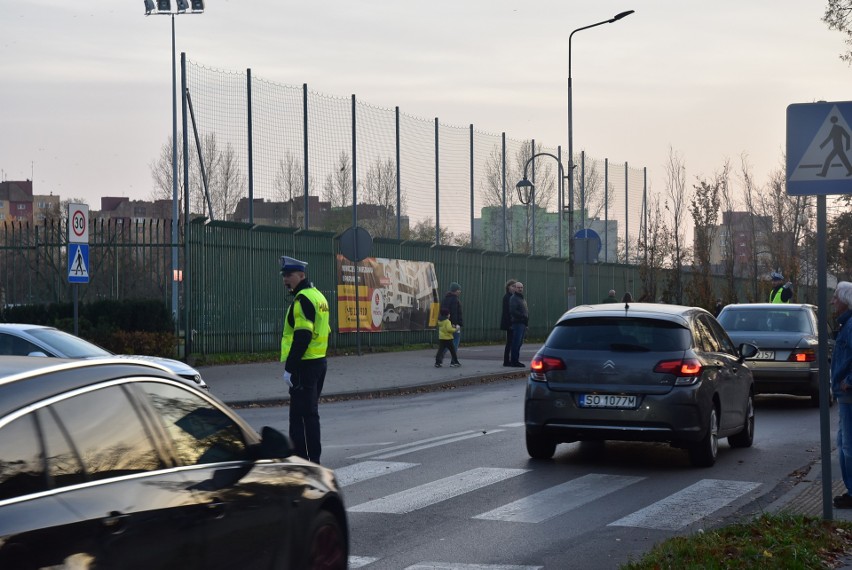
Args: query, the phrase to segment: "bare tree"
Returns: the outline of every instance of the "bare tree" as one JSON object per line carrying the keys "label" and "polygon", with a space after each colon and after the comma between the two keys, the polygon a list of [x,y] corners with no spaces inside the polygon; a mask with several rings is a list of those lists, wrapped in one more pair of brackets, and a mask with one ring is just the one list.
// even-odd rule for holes
{"label": "bare tree", "polygon": [[372,216],[364,221],[364,225],[374,236],[387,237],[396,237],[397,187],[396,165],[393,159],[382,160],[378,158],[368,169],[363,187],[363,202],[377,206],[376,215]]}
{"label": "bare tree", "polygon": [[670,147],[668,161],[666,165],[666,173],[665,194],[667,198],[664,208],[670,212],[673,243],[673,248],[671,252],[672,279],[669,289],[677,303],[683,303],[683,293],[682,270],[686,256],[685,243],[685,230],[684,217],[688,200],[686,184],[686,173],[683,158]]}
{"label": "bare tree", "polygon": [[241,172],[235,152],[229,141],[225,150],[217,155],[216,166],[213,178],[214,182],[211,186],[211,201],[216,219],[223,220],[233,215],[237,205],[242,196],[247,196],[245,178]]}
{"label": "bare tree", "polygon": [[302,164],[289,150],[279,161],[274,180],[275,194],[278,201],[289,204],[289,216],[288,225],[293,228],[302,226],[304,218],[304,212],[298,213],[295,208],[296,198],[304,194],[304,174]]}
{"label": "bare tree", "polygon": [[[166,143],[161,147],[159,157],[149,164],[153,185],[150,200],[173,200],[173,179],[172,140],[170,136]],[[179,134],[177,154],[178,166],[178,211],[183,211],[184,182],[183,171],[184,158],[183,153],[182,135]],[[189,166],[191,171],[194,165],[193,153],[189,154]]]}
{"label": "bare tree", "polygon": [[852,64],[852,1],[848,0],[828,0],[826,10],[822,19],[824,23],[828,24],[829,29],[837,30],[846,36],[844,42],[848,48],[840,54],[840,58],[848,63]]}
{"label": "bare tree", "polygon": [[657,285],[664,271],[667,253],[671,248],[671,231],[666,225],[658,195],[654,195],[649,198],[648,219],[648,240],[639,241],[639,256],[641,260],[639,270],[640,278],[643,285],[643,293],[640,298],[652,302],[658,298]]}
{"label": "bare tree", "polygon": [[327,174],[323,189],[323,196],[326,201],[330,203],[331,208],[343,208],[352,206],[352,193],[353,189],[352,178],[352,167],[350,158],[345,151],[341,151],[339,155],[336,167],[333,174]]}
{"label": "bare tree", "polygon": [[689,293],[688,303],[711,310],[714,304],[714,298],[711,277],[712,270],[711,263],[711,253],[717,226],[718,215],[721,204],[720,196],[722,187],[728,184],[727,164],[711,181],[699,180],[691,199],[690,211],[695,227],[695,240],[693,248],[693,267],[692,278],[687,288]]}

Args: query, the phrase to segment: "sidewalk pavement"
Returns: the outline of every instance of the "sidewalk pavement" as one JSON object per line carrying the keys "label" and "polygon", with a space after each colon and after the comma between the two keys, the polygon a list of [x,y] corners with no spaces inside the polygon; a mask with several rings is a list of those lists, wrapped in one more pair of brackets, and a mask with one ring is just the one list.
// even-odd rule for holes
{"label": "sidewalk pavement", "polygon": [[[434,368],[436,348],[431,349],[329,357],[327,373],[322,394],[323,399],[343,397],[366,397],[395,394],[424,389],[434,389],[443,385],[466,385],[502,378],[523,378],[529,369],[502,367],[503,345],[467,346],[462,342],[459,351],[460,368],[451,368],[449,353],[445,354],[442,368]],[[265,362],[233,365],[207,366],[198,368],[212,393],[229,405],[238,407],[256,404],[272,404],[288,402],[289,398],[282,376],[284,366],[279,362]],[[529,344],[521,348],[520,361],[528,364],[541,345]]]}
{"label": "sidewalk pavement", "polygon": [[[376,397],[451,386],[472,385],[505,378],[524,379],[529,369],[502,367],[503,345],[465,346],[463,342],[458,353],[462,367],[449,368],[449,354],[445,355],[443,367],[434,368],[436,349],[373,353],[330,357],[323,393],[324,400],[346,397]],[[228,404],[236,407],[283,404],[289,399],[282,376],[283,366],[278,362],[209,366],[199,368],[212,393]],[[793,488],[766,509],[770,512],[790,511],[816,517],[823,517],[821,465],[818,461]],[[835,450],[832,457],[833,496],[841,494],[844,490]],[[520,361],[528,364],[541,345],[531,344],[522,346]],[[833,519],[852,521],[852,510],[833,509]],[[852,557],[844,568],[852,569]]]}

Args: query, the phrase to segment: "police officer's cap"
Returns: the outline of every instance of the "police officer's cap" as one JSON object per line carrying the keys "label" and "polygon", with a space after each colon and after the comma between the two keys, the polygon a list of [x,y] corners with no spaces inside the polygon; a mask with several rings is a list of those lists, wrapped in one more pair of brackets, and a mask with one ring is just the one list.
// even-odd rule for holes
{"label": "police officer's cap", "polygon": [[777,271],[773,272],[772,271],[771,276],[770,276],[772,280],[779,280],[779,281],[783,280],[783,276],[780,272]]}
{"label": "police officer's cap", "polygon": [[287,256],[281,256],[280,260],[281,268],[281,275],[292,272],[305,272],[308,264],[309,263]]}

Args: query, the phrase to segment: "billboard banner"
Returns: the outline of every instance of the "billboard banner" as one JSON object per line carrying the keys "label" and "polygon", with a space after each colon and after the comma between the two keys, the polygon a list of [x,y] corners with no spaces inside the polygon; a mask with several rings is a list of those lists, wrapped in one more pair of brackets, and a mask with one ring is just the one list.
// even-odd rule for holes
{"label": "billboard banner", "polygon": [[438,284],[433,263],[372,257],[356,263],[338,253],[337,259],[338,327],[339,332],[372,332],[422,330],[436,326],[439,309]]}

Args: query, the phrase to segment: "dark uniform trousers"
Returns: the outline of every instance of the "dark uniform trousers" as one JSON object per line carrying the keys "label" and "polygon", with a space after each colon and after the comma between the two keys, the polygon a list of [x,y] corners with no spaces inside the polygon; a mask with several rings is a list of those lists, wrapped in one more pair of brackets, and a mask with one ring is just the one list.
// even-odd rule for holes
{"label": "dark uniform trousers", "polygon": [[289,390],[290,397],[289,434],[294,446],[294,454],[319,464],[321,452],[320,431],[320,420],[318,412],[318,401],[321,394],[327,369],[327,362],[326,358],[299,361],[299,370],[293,373],[291,380],[293,385]]}

